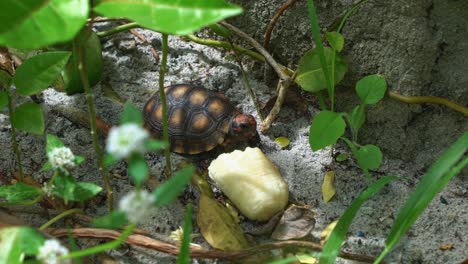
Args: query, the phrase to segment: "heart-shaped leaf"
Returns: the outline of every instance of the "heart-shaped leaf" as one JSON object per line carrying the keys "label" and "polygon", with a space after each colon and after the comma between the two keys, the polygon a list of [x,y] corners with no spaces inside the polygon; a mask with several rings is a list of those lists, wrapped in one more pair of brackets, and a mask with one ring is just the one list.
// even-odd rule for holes
{"label": "heart-shaped leaf", "polygon": [[362,101],[366,104],[374,104],[381,100],[384,96],[386,91],[387,85],[384,76],[376,74],[374,75],[366,76],[357,82],[356,87],[356,91]]}

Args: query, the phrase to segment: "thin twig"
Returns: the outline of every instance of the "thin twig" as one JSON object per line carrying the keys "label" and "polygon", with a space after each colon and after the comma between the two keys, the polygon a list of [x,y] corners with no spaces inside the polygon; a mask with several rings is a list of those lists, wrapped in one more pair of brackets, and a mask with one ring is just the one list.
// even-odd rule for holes
{"label": "thin twig", "polygon": [[[104,163],[103,154],[101,147],[100,148],[97,132],[96,116],[93,99],[90,86],[89,81],[87,74],[86,55],[85,53],[86,51],[84,47],[88,37],[91,34],[93,22],[91,21],[88,25],[85,32],[81,36],[79,35],[73,42],[73,50],[79,54],[78,68],[80,75],[81,81],[84,89],[89,112],[89,121],[91,130],[90,132],[91,134],[100,172],[107,192],[108,204],[108,208],[111,212],[113,208],[113,193],[109,178],[109,174],[107,169]],[[79,38],[82,37],[80,44],[79,42]]]}
{"label": "thin twig", "polygon": [[468,108],[451,101],[445,98],[438,97],[434,96],[404,96],[392,91],[388,91],[387,94],[390,98],[403,102],[411,104],[419,104],[428,103],[444,105],[457,111],[463,114],[464,114],[466,118],[468,115]]}
{"label": "thin twig", "polygon": [[[191,256],[197,258],[215,259],[236,260],[257,254],[260,252],[289,247],[306,248],[315,251],[322,251],[323,247],[319,244],[307,241],[298,241],[290,240],[288,241],[281,241],[269,243],[236,251],[231,251],[211,250],[195,246],[191,246],[190,251]],[[45,232],[55,237],[64,237],[69,235],[69,231],[77,238],[117,239],[121,234],[120,232],[107,229],[83,228],[76,228],[71,230],[67,229],[47,229]],[[129,244],[155,250],[175,256],[179,254],[179,246],[153,239],[149,237],[141,235],[133,234],[126,239],[126,243]],[[342,251],[338,256],[342,258],[370,263],[374,261],[373,257],[369,256],[344,252]]]}
{"label": "thin twig", "polygon": [[264,38],[263,47],[266,48],[270,40],[271,36],[271,34],[276,24],[276,23],[281,16],[287,9],[295,4],[298,0],[287,0],[278,10],[274,15],[268,25],[266,31]]}
{"label": "thin twig", "polygon": [[[161,101],[163,121],[163,140],[169,143],[168,124],[167,104],[166,99],[164,88],[164,79],[166,71],[167,60],[168,50],[168,35],[164,33],[162,35],[162,62],[160,66],[159,79],[159,93]],[[170,148],[165,148],[164,155],[165,153],[166,166],[165,173],[166,177],[170,177],[172,173],[171,163],[170,156]]]}
{"label": "thin twig", "polygon": [[[70,121],[81,126],[90,129],[89,114],[84,111],[80,109],[70,106],[57,105],[52,108],[52,112],[53,112],[66,118]],[[97,130],[106,137],[111,127],[111,126],[101,119],[96,116],[96,122]]]}

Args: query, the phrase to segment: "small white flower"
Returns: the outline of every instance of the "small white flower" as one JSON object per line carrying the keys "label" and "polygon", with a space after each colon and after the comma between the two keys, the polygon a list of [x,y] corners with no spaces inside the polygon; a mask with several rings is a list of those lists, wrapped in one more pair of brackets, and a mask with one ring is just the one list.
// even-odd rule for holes
{"label": "small white flower", "polygon": [[143,221],[153,210],[154,196],[150,193],[144,190],[140,190],[139,192],[135,191],[131,191],[119,200],[119,209],[125,212],[127,216],[129,221],[133,223],[139,223]]}
{"label": "small white flower", "polygon": [[52,192],[55,187],[55,185],[47,183],[44,183],[42,188],[43,192],[47,195],[45,196],[52,197]]}
{"label": "small white flower", "polygon": [[55,169],[60,169],[66,172],[71,169],[75,167],[75,157],[71,150],[69,148],[65,147],[59,147],[54,149],[48,153],[48,158],[52,168]]}
{"label": "small white flower", "polygon": [[37,256],[37,258],[41,263],[46,264],[70,264],[72,263],[70,259],[64,260],[59,260],[60,257],[63,256],[67,255],[69,253],[68,249],[60,244],[60,242],[54,239],[48,239],[50,240],[46,240],[44,244],[39,248],[39,252]]}
{"label": "small white flower", "polygon": [[111,154],[118,159],[127,158],[130,154],[135,152],[140,153],[144,153],[145,149],[144,143],[149,137],[148,132],[139,126],[133,123],[129,123],[120,126],[112,128],[109,133],[107,140],[106,148],[107,152]]}

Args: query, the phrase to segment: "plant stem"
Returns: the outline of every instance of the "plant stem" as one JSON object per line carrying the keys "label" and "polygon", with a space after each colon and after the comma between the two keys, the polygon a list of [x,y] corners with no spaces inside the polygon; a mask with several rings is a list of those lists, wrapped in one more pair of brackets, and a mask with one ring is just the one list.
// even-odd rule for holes
{"label": "plant stem", "polygon": [[100,38],[106,37],[111,35],[125,31],[130,29],[135,28],[141,27],[138,23],[134,22],[130,22],[132,23],[129,23],[117,26],[109,30],[105,31],[98,32],[97,35]]}
{"label": "plant stem", "polygon": [[[161,101],[163,120],[163,140],[169,144],[168,124],[167,105],[165,93],[164,88],[164,80],[166,69],[167,60],[168,46],[168,35],[164,33],[162,35],[162,59],[160,67],[159,84],[159,93]],[[170,147],[166,147],[164,153],[165,154],[166,166],[165,173],[166,177],[170,177],[172,173],[171,163],[170,156]]]}
{"label": "plant stem", "polygon": [[317,99],[318,97],[320,107],[322,111],[325,110],[327,110],[327,107],[324,96],[322,92],[323,91],[320,91],[316,93]]}
{"label": "plant stem", "polygon": [[363,4],[369,1],[367,0],[361,0],[361,1],[355,4],[352,8],[347,11],[341,20],[339,25],[336,31],[339,32],[341,32],[342,28],[343,28],[344,24],[349,16],[358,8]]}
{"label": "plant stem", "polygon": [[313,37],[314,42],[318,51],[320,60],[325,77],[326,82],[327,84],[330,100],[332,100],[333,91],[333,87],[331,82],[330,75],[328,71],[328,67],[324,53],[324,50],[320,35],[320,29],[318,24],[318,20],[315,9],[313,0],[308,0],[308,7],[310,19],[311,29]]}
{"label": "plant stem", "polygon": [[394,92],[388,90],[387,94],[390,98],[403,102],[411,104],[417,104],[428,103],[439,104],[444,105],[457,111],[464,114],[466,116],[468,116],[468,108],[451,101],[445,98],[438,97],[434,96],[404,96]]}
{"label": "plant stem", "polygon": [[265,58],[260,54],[251,50],[242,47],[238,45],[232,44],[228,42],[221,41],[212,39],[200,38],[194,35],[190,34],[183,37],[195,43],[207,46],[215,47],[219,47],[229,49],[231,49],[245,55],[249,56],[254,59],[261,62],[265,62]]}
{"label": "plant stem", "polygon": [[39,226],[39,230],[43,231],[44,230],[51,225],[57,221],[69,215],[77,213],[82,213],[84,212],[80,209],[78,208],[74,208],[63,212],[51,219],[40,227]]}
{"label": "plant stem", "polygon": [[105,165],[103,157],[103,152],[99,144],[98,134],[97,133],[96,116],[91,89],[87,73],[87,69],[85,51],[85,44],[88,37],[91,32],[93,23],[91,21],[88,26],[85,32],[77,36],[73,42],[73,51],[75,54],[79,54],[78,62],[74,61],[78,64],[78,68],[80,75],[81,80],[84,90],[89,112],[89,119],[91,131],[90,131],[92,138],[94,148],[96,153],[99,171],[101,173],[104,184],[106,189],[108,201],[108,207],[111,212],[113,208],[113,192],[112,187],[109,180],[109,174]]}
{"label": "plant stem", "polygon": [[116,240],[102,244],[101,244],[97,246],[85,249],[80,251],[76,251],[69,254],[60,258],[61,260],[82,257],[87,256],[113,249],[117,247],[125,241],[128,236],[132,233],[133,229],[135,229],[136,225],[134,224],[129,224],[124,230],[121,234]]}
{"label": "plant stem", "polygon": [[18,164],[19,182],[23,182],[24,179],[23,174],[21,156],[21,151],[16,138],[16,130],[14,126],[11,122],[11,118],[14,112],[14,109],[11,96],[10,93],[11,91],[8,87],[6,90],[8,104],[8,108],[10,119],[12,137],[11,137],[13,149],[16,155],[16,157]]}

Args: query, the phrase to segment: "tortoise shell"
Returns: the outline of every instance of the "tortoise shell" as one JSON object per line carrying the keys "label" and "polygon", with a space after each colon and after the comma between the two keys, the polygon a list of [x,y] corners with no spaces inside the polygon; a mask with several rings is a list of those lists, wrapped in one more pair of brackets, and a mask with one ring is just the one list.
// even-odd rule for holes
{"label": "tortoise shell", "polygon": [[[229,132],[232,118],[237,111],[228,101],[223,95],[207,89],[187,84],[177,84],[165,88],[168,118],[168,129],[171,151],[182,154],[197,154],[212,150],[217,146],[223,143]],[[144,107],[144,111],[145,126],[155,138],[162,138],[162,107],[158,91],[151,98]]]}

